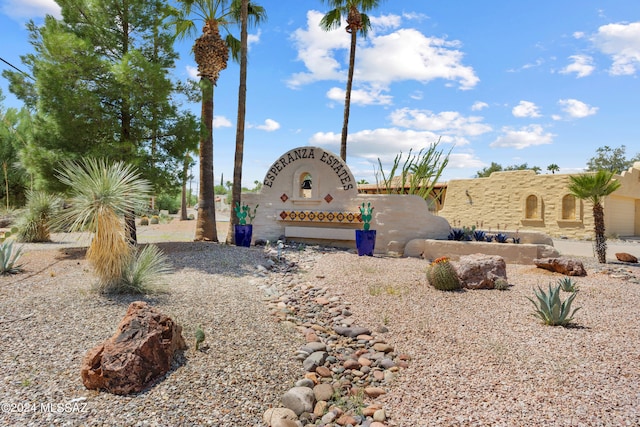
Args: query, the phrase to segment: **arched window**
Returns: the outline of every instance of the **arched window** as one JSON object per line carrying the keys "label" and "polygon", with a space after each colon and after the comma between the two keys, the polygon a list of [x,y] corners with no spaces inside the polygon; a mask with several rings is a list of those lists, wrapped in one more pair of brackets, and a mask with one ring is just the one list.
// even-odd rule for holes
{"label": "arched window", "polygon": [[565,195],[562,199],[562,220],[576,220],[576,200],[575,196],[571,195]]}
{"label": "arched window", "polygon": [[300,176],[300,190],[299,196],[302,198],[311,198],[312,196],[313,183],[312,182],[312,175],[309,173],[302,173]]}
{"label": "arched window", "polygon": [[525,219],[539,219],[538,211],[538,197],[535,195],[529,195],[526,199],[526,206]]}

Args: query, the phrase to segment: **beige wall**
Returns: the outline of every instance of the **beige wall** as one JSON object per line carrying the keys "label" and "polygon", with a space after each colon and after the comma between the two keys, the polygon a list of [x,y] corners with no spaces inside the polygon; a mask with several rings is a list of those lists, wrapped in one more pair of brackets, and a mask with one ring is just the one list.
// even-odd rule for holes
{"label": "beige wall", "polygon": [[[485,230],[528,230],[544,232],[554,237],[591,238],[593,234],[592,205],[586,201],[575,200],[575,219],[563,218],[563,197],[568,195],[569,175],[563,174],[553,174],[537,175],[532,170],[519,171],[495,172],[490,177],[449,181],[447,188],[444,207],[438,214],[447,219],[453,227],[472,226]],[[640,209],[640,161],[627,171],[614,177],[622,183],[621,188],[604,201],[606,228],[607,235],[640,235],[640,220],[637,213]],[[528,196],[533,196],[537,202],[534,218],[526,218]]]}

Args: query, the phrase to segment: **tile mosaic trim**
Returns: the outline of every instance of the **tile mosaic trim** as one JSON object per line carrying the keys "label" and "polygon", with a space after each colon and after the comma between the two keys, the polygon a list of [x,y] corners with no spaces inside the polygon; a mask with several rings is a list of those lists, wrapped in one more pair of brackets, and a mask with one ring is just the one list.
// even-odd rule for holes
{"label": "tile mosaic trim", "polygon": [[282,211],[279,216],[283,221],[306,222],[342,223],[362,223],[361,213],[349,212],[333,212],[311,211]]}

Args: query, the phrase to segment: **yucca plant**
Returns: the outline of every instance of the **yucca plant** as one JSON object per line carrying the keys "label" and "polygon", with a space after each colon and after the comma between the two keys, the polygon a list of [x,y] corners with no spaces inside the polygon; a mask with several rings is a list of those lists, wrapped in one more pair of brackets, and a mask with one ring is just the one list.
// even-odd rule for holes
{"label": "yucca plant", "polygon": [[577,292],[578,290],[575,281],[569,277],[564,277],[558,280],[558,284],[560,287],[562,291],[569,292]]}
{"label": "yucca plant", "polygon": [[22,254],[22,248],[16,248],[14,252],[14,240],[7,240],[0,243],[0,275],[16,274],[22,271],[22,264],[17,263]]}
{"label": "yucca plant", "polygon": [[461,288],[461,284],[459,278],[455,269],[449,261],[449,257],[440,257],[432,262],[427,271],[427,277],[428,283],[436,289],[448,291],[457,290]]}
{"label": "yucca plant", "polygon": [[136,253],[131,259],[124,272],[122,281],[118,287],[112,290],[113,293],[134,293],[143,294],[155,291],[161,283],[160,280],[163,275],[171,271],[167,257],[156,245],[147,245]]}
{"label": "yucca plant", "polygon": [[18,228],[17,239],[22,242],[46,242],[50,241],[51,222],[62,206],[62,199],[55,194],[51,194],[41,191],[28,191],[27,195],[26,214],[18,221],[17,228]]}
{"label": "yucca plant", "polygon": [[526,297],[537,308],[532,314],[542,320],[544,324],[552,326],[565,326],[571,322],[575,313],[582,307],[579,307],[571,311],[571,305],[577,294],[574,291],[565,301],[561,301],[560,294],[560,284],[553,287],[549,283],[549,293],[547,294],[540,287],[535,293],[536,300]]}
{"label": "yucca plant", "polygon": [[102,159],[85,159],[80,162],[65,162],[58,171],[58,178],[70,188],[70,207],[60,215],[59,222],[71,231],[88,231],[94,234],[86,256],[98,276],[98,290],[104,293],[121,292],[126,270],[134,259],[133,248],[128,242],[123,220],[123,216],[148,202],[151,187],[148,181],[141,178],[139,174],[133,167],[122,162],[110,163]]}

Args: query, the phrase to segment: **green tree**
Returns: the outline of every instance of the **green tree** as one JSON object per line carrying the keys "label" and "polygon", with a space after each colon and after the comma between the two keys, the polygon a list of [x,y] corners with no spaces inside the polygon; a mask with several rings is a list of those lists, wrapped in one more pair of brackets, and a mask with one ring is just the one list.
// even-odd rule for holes
{"label": "green tree", "polygon": [[340,156],[345,162],[347,155],[347,146],[348,124],[350,112],[351,95],[355,63],[357,40],[357,36],[359,33],[362,37],[366,37],[371,25],[369,16],[366,13],[378,7],[380,2],[379,0],[321,0],[325,3],[332,9],[324,15],[320,23],[321,28],[326,31],[333,30],[340,27],[343,19],[346,18],[347,25],[345,29],[350,35],[350,48],[348,73],[345,96],[345,102],[341,140]]}
{"label": "green tree", "polygon": [[[197,64],[202,92],[200,151],[200,192],[195,241],[218,241],[216,226],[213,160],[213,131],[214,87],[217,82],[221,71],[226,69],[230,51],[235,60],[240,50],[239,42],[228,30],[229,25],[235,24],[232,7],[233,3],[226,0],[178,0],[179,9],[173,9],[173,15],[170,22],[175,27],[177,38],[183,38],[195,36],[198,31],[195,21],[204,21],[202,33],[195,41],[193,48],[195,60]],[[227,33],[224,40],[220,33],[220,28],[224,29]]]}
{"label": "green tree", "polygon": [[569,191],[577,198],[583,200],[588,200],[592,203],[593,207],[595,242],[595,248],[599,263],[606,263],[606,252],[607,246],[606,241],[603,202],[604,198],[614,192],[620,187],[621,183],[612,179],[614,172],[605,170],[600,170],[594,173],[583,174],[570,177]]}
{"label": "green tree", "polygon": [[548,171],[552,172],[552,174],[556,174],[554,173],[560,170],[560,169],[558,165],[554,163],[551,164],[547,166],[547,168]]}
{"label": "green tree", "polygon": [[507,171],[528,170],[532,170],[538,174],[541,172],[541,168],[537,166],[529,167],[527,163],[511,165],[504,168],[499,163],[492,162],[490,166],[484,168],[476,173],[475,178],[479,178],[488,177],[494,172]]}
{"label": "green tree", "polygon": [[[240,73],[238,100],[238,113],[237,118],[236,143],[234,161],[234,171],[231,203],[232,207],[241,204],[241,200],[242,186],[241,188],[242,177],[246,107],[247,79],[248,30],[248,27],[250,23],[255,25],[266,19],[265,9],[247,0],[235,0],[234,6],[234,10],[236,14],[236,19],[241,25]],[[238,224],[238,218],[235,209],[232,209],[229,224],[229,228],[227,234],[226,243],[230,244],[234,243],[235,234],[233,231],[234,224]]]}
{"label": "green tree", "polygon": [[617,174],[622,172],[633,166],[633,162],[640,161],[640,153],[636,154],[636,156],[630,159],[626,158],[626,145],[622,145],[617,148],[612,148],[608,146],[599,147],[596,151],[596,156],[592,157],[587,163],[587,171],[607,170]]}
{"label": "green tree", "polygon": [[[30,117],[29,111],[25,108],[18,110],[14,108],[9,108],[4,112],[0,103],[0,173],[2,185],[0,188],[0,199],[5,202],[1,204],[8,210],[11,206],[21,206],[24,202],[26,198],[26,190],[28,186],[28,176],[19,158],[20,149],[25,145],[25,142],[28,137]],[[3,97],[0,91],[0,102]]]}

